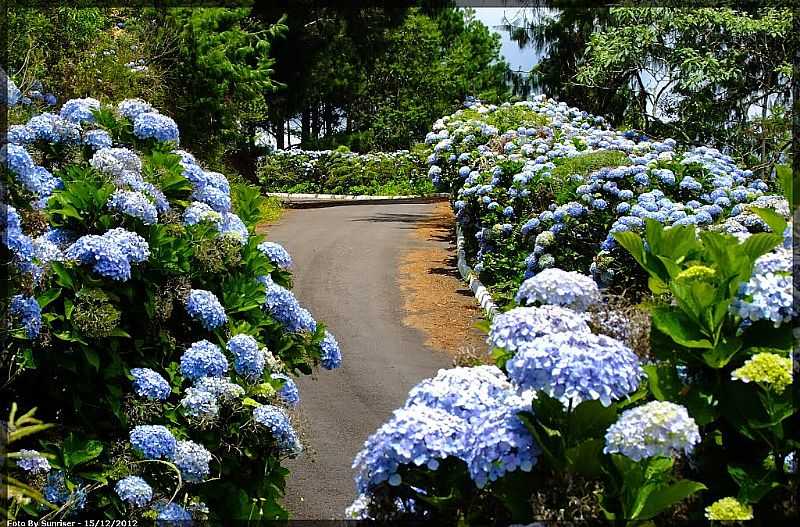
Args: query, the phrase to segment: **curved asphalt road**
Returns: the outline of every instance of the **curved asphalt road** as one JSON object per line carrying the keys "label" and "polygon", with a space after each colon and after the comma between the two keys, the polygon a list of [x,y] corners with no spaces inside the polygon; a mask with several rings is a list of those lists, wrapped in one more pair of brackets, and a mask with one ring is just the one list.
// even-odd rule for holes
{"label": "curved asphalt road", "polygon": [[295,519],[341,519],[344,510],[356,496],[351,468],[352,460],[367,438],[404,402],[410,388],[422,379],[434,375],[438,368],[450,366],[449,357],[426,348],[423,337],[418,331],[402,325],[403,311],[396,273],[399,256],[405,250],[422,244],[447,242],[421,242],[410,234],[415,225],[428,219],[435,204],[393,204],[357,205],[287,211],[279,223],[267,229],[268,239],[283,244],[293,257],[295,293],[302,305],[307,308],[335,334],[343,352],[343,367],[332,371],[321,370],[315,378],[299,378],[301,405],[307,451],[300,457],[287,463],[292,473],[288,482],[286,504]]}

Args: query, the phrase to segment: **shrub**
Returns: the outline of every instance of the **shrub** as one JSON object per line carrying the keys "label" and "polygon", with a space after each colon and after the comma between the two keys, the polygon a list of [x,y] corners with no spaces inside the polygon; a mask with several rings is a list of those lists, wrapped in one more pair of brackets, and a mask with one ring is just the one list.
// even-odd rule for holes
{"label": "shrub", "polygon": [[[304,326],[291,326],[281,317],[287,307],[301,309],[289,289],[291,274],[258,248],[265,240],[254,232],[267,206],[256,188],[230,184],[224,175],[203,169],[189,153],[178,149],[179,132],[174,122],[142,101],[127,100],[114,107],[85,99],[68,101],[58,113],[41,113],[19,126],[1,151],[8,204],[4,204],[5,247],[10,255],[10,310],[4,369],[10,372],[8,385],[19,399],[37,407],[43,420],[54,424],[35,445],[33,437],[21,439],[19,445],[40,451],[50,465],[45,477],[36,477],[22,465],[6,467],[34,498],[40,492],[51,504],[13,498],[12,508],[31,518],[73,516],[150,519],[207,519],[286,518],[280,502],[287,472],[281,461],[300,452],[299,442],[287,449],[287,438],[296,437],[282,406],[297,403],[298,395],[290,375],[309,374],[315,366],[336,367],[341,357],[334,337],[304,309]],[[261,426],[266,407],[285,417],[279,426]],[[99,145],[89,139],[105,133],[112,144]],[[281,288],[278,302],[269,293]]]}
{"label": "shrub", "polygon": [[389,153],[356,154],[340,147],[336,150],[312,151],[294,150],[278,151],[261,159],[258,170],[258,176],[262,186],[267,192],[319,193],[365,195],[427,195],[435,190],[426,176],[423,162],[419,156],[409,151],[400,151]]}
{"label": "shrub", "polygon": [[[469,254],[504,305],[522,305],[498,314],[485,328],[496,375],[485,375],[483,366],[445,370],[413,387],[406,405],[370,438],[356,458],[358,498],[346,513],[353,518],[424,520],[450,525],[528,523],[537,520],[622,520],[666,525],[690,519],[784,521],[796,513],[798,447],[791,352],[794,341],[790,325],[799,315],[792,302],[791,227],[787,200],[767,193],[771,187],[715,150],[701,147],[682,153],[672,140],[656,141],[604,128],[601,120],[543,97],[516,105],[486,106],[468,100],[468,109],[437,121],[425,142],[432,147],[430,177],[440,188],[451,190],[457,219],[466,234]],[[487,116],[525,114],[519,108],[533,111],[547,119],[501,133]],[[614,275],[599,263],[610,258],[620,271]]]}

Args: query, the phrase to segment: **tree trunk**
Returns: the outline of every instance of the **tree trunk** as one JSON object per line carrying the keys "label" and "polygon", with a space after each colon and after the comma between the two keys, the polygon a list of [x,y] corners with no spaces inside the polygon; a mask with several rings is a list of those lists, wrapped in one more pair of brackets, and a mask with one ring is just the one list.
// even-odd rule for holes
{"label": "tree trunk", "polygon": [[319,139],[320,135],[320,109],[319,105],[314,105],[312,113],[312,136],[316,144]]}
{"label": "tree trunk", "polygon": [[311,114],[309,108],[305,108],[302,113],[301,120],[301,143],[303,146],[307,145],[310,139],[311,133]]}
{"label": "tree trunk", "polygon": [[274,131],[276,139],[276,145],[278,149],[285,149],[285,123],[282,117],[279,117],[274,120]]}

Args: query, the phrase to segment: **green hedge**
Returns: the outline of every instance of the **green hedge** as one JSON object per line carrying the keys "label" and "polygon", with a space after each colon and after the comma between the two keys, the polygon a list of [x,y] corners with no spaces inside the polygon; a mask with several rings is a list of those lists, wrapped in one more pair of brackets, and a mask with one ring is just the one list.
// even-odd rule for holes
{"label": "green hedge", "polygon": [[260,159],[257,174],[262,188],[268,192],[319,193],[361,195],[429,195],[435,190],[427,175],[427,167],[424,157],[414,151],[401,150],[397,152],[360,154],[339,150],[308,151],[293,149],[278,151]]}

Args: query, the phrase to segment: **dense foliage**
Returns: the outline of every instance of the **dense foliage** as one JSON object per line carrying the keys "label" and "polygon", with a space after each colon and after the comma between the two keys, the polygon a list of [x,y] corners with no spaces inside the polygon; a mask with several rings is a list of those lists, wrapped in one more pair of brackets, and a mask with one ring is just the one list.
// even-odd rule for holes
{"label": "dense foliage", "polygon": [[295,149],[272,152],[260,160],[257,174],[263,189],[268,192],[313,193],[396,196],[427,195],[435,190],[427,175],[427,167],[422,156],[408,151],[382,152],[363,154],[353,153],[341,148],[333,151],[308,151]]}
{"label": "dense foliage", "polygon": [[[37,407],[37,421],[28,413],[18,420],[10,413],[18,451],[5,457],[3,471],[17,490],[3,505],[10,518],[128,518],[170,520],[286,518],[280,502],[287,472],[281,461],[303,449],[289,415],[300,399],[292,375],[309,374],[316,365],[335,369],[342,359],[335,338],[300,305],[289,289],[291,259],[283,248],[254,233],[262,217],[263,199],[256,188],[230,183],[223,174],[203,169],[191,154],[178,148],[181,134],[175,122],[140,99],[126,99],[113,106],[86,98],[69,100],[58,109],[36,100],[11,117],[29,117],[10,127],[2,148],[4,253],[10,286],[4,309],[3,401],[15,397],[24,408]],[[14,107],[23,95],[11,81],[4,102]]]}
{"label": "dense foliage", "polygon": [[[448,525],[591,519],[647,521],[663,526],[691,519],[784,521],[798,514],[798,436],[792,351],[795,341],[791,329],[798,315],[793,303],[792,224],[789,219],[789,200],[774,192],[780,182],[760,180],[711,147],[682,150],[674,140],[657,141],[608,128],[603,120],[543,97],[513,105],[487,106],[470,99],[466,108],[436,122],[426,142],[432,146],[430,176],[437,186],[452,191],[455,214],[469,241],[468,252],[508,307],[487,325],[489,354],[494,364],[441,370],[412,389],[406,402],[366,443],[354,461],[359,498],[346,512],[351,518],[420,519]],[[627,262],[623,273],[602,262]]]}

